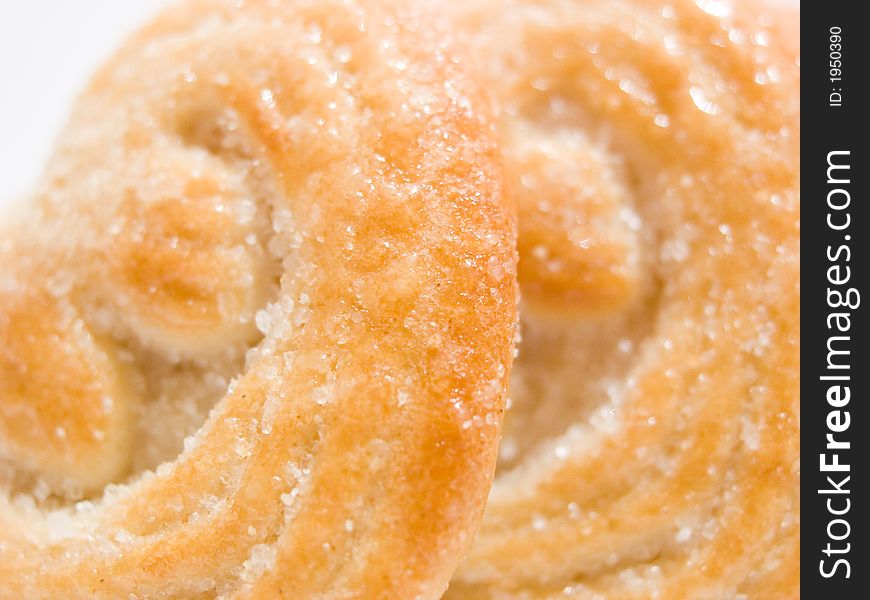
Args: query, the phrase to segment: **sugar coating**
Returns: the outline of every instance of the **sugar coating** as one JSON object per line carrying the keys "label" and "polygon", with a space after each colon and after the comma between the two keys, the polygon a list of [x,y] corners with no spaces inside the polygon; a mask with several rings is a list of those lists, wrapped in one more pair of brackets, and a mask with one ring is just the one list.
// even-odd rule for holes
{"label": "sugar coating", "polygon": [[796,29],[783,33],[789,17],[750,2],[511,0],[470,0],[450,4],[459,36],[471,44],[500,113],[503,150],[518,204],[522,331],[499,467],[482,528],[447,592],[446,598],[787,598],[799,596],[799,82]]}
{"label": "sugar coating", "polygon": [[4,224],[0,252],[0,595],[103,598],[320,597],[325,594],[407,598],[439,598],[479,522],[493,473],[516,331],[516,234],[487,107],[475,83],[464,74],[465,59],[427,9],[405,1],[189,0],[171,8],[137,34],[99,71],[77,104],[30,206],[19,222]]}

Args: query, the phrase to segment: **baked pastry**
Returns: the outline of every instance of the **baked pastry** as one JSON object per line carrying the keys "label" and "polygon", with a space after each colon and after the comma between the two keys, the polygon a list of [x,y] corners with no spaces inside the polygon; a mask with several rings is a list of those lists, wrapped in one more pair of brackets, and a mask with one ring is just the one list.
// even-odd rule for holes
{"label": "baked pastry", "polygon": [[30,209],[3,232],[0,259],[0,598],[438,598],[472,537],[491,481],[515,333],[515,231],[501,188],[500,158],[476,86],[463,75],[461,58],[421,7],[392,1],[188,1],[171,8],[132,38],[96,76],[77,104]]}
{"label": "baked pastry", "polygon": [[631,0],[466,0],[449,4],[459,33],[479,60],[478,76],[490,87],[501,114],[502,144],[518,205],[522,340],[515,365],[500,465],[480,533],[450,586],[446,598],[791,598],[799,596],[799,79],[795,32],[782,31],[783,15],[756,3]]}

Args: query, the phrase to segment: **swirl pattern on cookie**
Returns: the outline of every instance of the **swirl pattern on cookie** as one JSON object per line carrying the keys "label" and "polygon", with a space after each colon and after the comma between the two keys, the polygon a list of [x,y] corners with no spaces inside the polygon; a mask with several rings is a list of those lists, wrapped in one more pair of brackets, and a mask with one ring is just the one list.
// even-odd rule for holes
{"label": "swirl pattern on cookie", "polygon": [[783,15],[752,3],[669,1],[470,0],[450,5],[460,33],[472,45],[501,113],[504,152],[518,203],[523,338],[514,371],[499,469],[480,532],[448,591],[446,598],[785,598],[799,595],[799,137],[798,62],[793,38],[778,25]]}
{"label": "swirl pattern on cookie", "polygon": [[20,221],[3,227],[0,260],[0,598],[438,598],[472,538],[492,479],[516,325],[516,254],[513,216],[502,196],[502,173],[491,123],[457,53],[419,6],[395,1],[189,1],[169,9],[130,40],[95,77],[78,102],[31,206]]}

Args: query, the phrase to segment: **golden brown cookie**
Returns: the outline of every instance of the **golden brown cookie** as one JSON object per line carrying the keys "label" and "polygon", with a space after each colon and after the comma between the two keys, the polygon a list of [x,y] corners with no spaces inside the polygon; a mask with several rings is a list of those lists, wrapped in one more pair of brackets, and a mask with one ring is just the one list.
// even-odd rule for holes
{"label": "golden brown cookie", "polygon": [[453,599],[610,598],[793,598],[799,594],[799,74],[794,31],[783,35],[779,14],[755,3],[736,5],[726,1],[466,0],[450,4],[460,33],[471,45],[501,113],[503,150],[518,205],[523,338],[514,372],[500,466],[480,532],[445,597]]}
{"label": "golden brown cookie", "polygon": [[471,538],[491,482],[515,331],[515,238],[513,218],[502,197],[501,170],[490,123],[458,56],[421,7],[396,1],[188,1],[171,8],[131,39],[96,76],[77,104],[32,205],[21,220],[4,227],[0,247],[0,598],[438,598]]}

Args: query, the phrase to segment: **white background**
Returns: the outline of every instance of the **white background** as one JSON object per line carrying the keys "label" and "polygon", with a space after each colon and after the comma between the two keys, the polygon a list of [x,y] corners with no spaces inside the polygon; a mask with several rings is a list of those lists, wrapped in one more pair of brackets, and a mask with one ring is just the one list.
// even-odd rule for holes
{"label": "white background", "polygon": [[111,52],[129,32],[159,9],[166,0],[0,0],[0,207],[24,195],[38,176],[49,153],[54,139],[64,122],[73,99],[86,82],[90,74]]}

